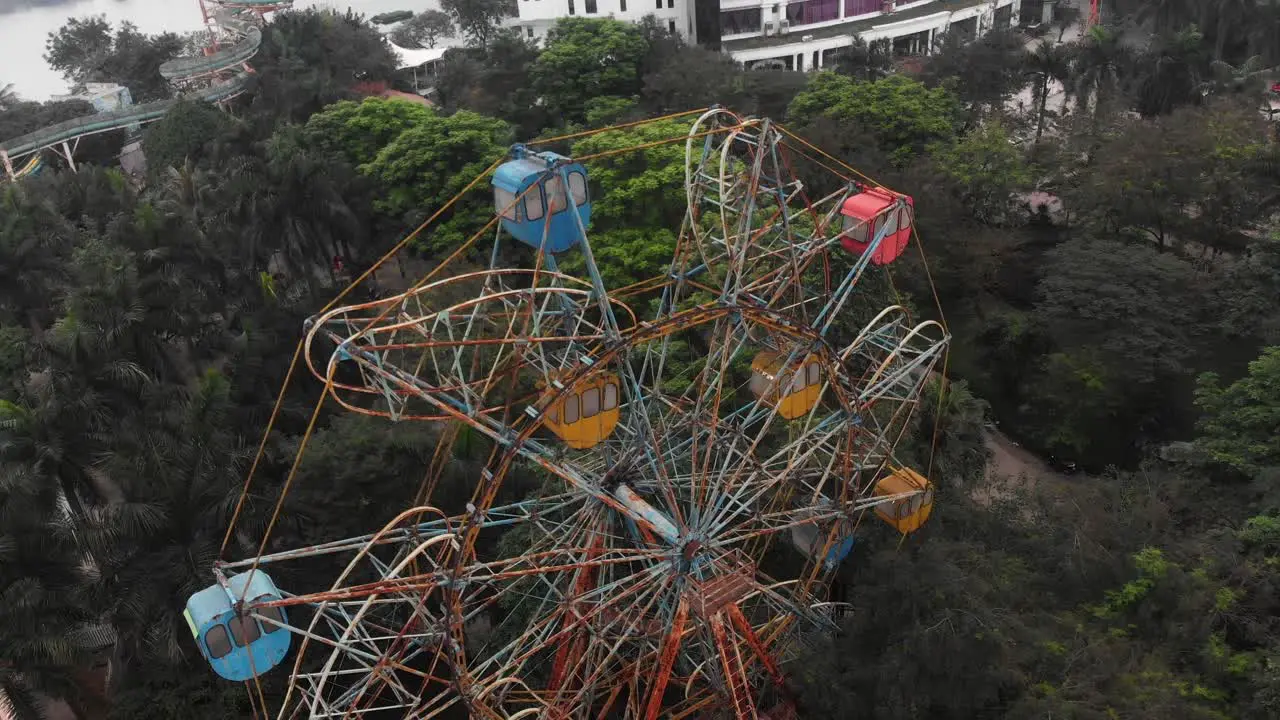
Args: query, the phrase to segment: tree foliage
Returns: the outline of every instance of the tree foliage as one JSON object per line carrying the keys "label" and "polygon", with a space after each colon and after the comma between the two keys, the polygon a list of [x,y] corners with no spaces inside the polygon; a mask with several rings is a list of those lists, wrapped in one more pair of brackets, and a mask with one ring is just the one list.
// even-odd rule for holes
{"label": "tree foliage", "polygon": [[800,128],[809,125],[820,119],[832,121],[851,133],[867,133],[898,162],[903,162],[939,143],[951,142],[955,137],[960,125],[960,108],[958,100],[944,88],[931,89],[903,75],[892,75],[876,81],[858,81],[832,72],[820,72],[813,75],[803,91],[797,94],[787,110],[788,121]]}
{"label": "tree foliage", "polygon": [[434,48],[441,39],[452,37],[457,31],[451,16],[440,10],[430,9],[417,14],[401,23],[391,34],[392,41],[403,47],[413,47]]}
{"label": "tree foliage", "polygon": [[359,83],[391,80],[396,68],[396,59],[384,37],[352,11],[344,13],[310,8],[305,10],[282,13],[275,17],[264,33],[262,45],[254,60],[254,67],[259,80],[251,104],[259,115],[300,122],[330,103],[352,97],[354,86]]}
{"label": "tree foliage", "polygon": [[1280,386],[1280,347],[1271,347],[1249,365],[1248,375],[1223,388],[1217,375],[1211,373],[1202,376],[1196,394],[1196,403],[1204,414],[1200,424],[1199,447],[1215,462],[1242,473],[1255,474],[1265,468],[1280,467]]}
{"label": "tree foliage", "polygon": [[50,66],[62,73],[69,83],[79,88],[88,82],[114,82],[128,87],[135,102],[144,102],[168,97],[170,93],[167,83],[159,74],[159,65],[181,53],[184,43],[181,37],[173,33],[148,36],[140,33],[132,23],[124,22],[113,32],[112,26],[103,17],[74,18],[47,39],[45,59]]}
{"label": "tree foliage", "polygon": [[441,9],[450,16],[456,26],[466,37],[471,44],[482,48],[487,46],[491,40],[499,34],[499,28],[502,21],[517,14],[515,4],[510,0],[442,0]]}
{"label": "tree foliage", "polygon": [[[361,171],[377,181],[385,191],[375,204],[379,212],[403,222],[409,229],[426,219],[427,208],[440,208],[497,159],[504,155],[512,139],[510,127],[505,122],[466,111],[449,116],[432,115],[427,122],[419,123],[401,133],[372,159],[360,167]],[[433,252],[450,251],[460,245],[483,226],[486,212],[492,214],[492,201],[472,194],[452,210],[444,222],[425,240]]]}
{"label": "tree foliage", "polygon": [[585,104],[588,99],[608,96],[631,97],[641,92],[641,63],[648,46],[637,26],[617,20],[588,18],[566,18],[557,23],[547,35],[545,47],[530,70],[530,80],[548,109],[570,121],[583,121]]}
{"label": "tree foliage", "polygon": [[[0,704],[30,716],[43,697],[61,698],[84,716],[101,714],[75,676],[89,654],[77,639],[86,624],[108,624],[117,639],[113,717],[211,720],[252,714],[242,690],[214,680],[197,656],[178,613],[186,596],[208,583],[258,438],[273,410],[301,324],[346,284],[332,266],[335,254],[359,272],[505,154],[510,143],[719,102],[745,114],[781,117],[827,152],[914,197],[916,235],[895,265],[864,270],[854,302],[870,308],[899,303],[928,320],[936,293],[953,340],[945,378],[931,378],[892,460],[929,472],[939,494],[929,525],[903,540],[868,517],[832,591],[849,606],[840,631],[784,666],[804,717],[937,718],[1260,718],[1280,715],[1279,495],[1273,485],[1280,462],[1280,253],[1273,216],[1279,164],[1252,91],[1257,65],[1277,58],[1273,3],[1114,2],[1105,19],[1136,19],[1027,53],[1005,32],[932,55],[920,80],[893,73],[878,47],[855,48],[834,73],[746,72],[722,55],[686,45],[659,25],[575,18],[559,23],[544,48],[497,26],[510,4],[462,0],[444,8],[474,47],[447,51],[436,110],[396,100],[354,100],[365,83],[397,82],[394,59],[381,35],[355,15],[311,10],[278,14],[267,27],[255,91],[229,113],[185,102],[145,132],[152,174],[137,185],[112,168],[118,137],[71,174],[57,166],[0,191]],[[408,504],[442,436],[435,425],[384,422],[323,409],[273,538],[284,548],[367,532]],[[683,142],[689,117],[577,137],[552,148],[589,160],[594,258],[612,288],[661,275],[685,221]],[[90,19],[72,22],[50,40],[50,58],[72,81],[119,80],[140,92],[167,93],[154,72],[170,41]],[[297,382],[285,395],[226,556],[253,555],[320,389]],[[492,218],[492,197],[483,182],[419,236],[405,264],[429,269]],[[0,95],[2,138],[91,111],[85,104],[31,104]],[[463,437],[446,460],[438,497],[463,505],[471,495],[485,443]],[[786,145],[812,197],[847,186]],[[1066,479],[1040,466],[1033,452],[1078,461],[1086,472]],[[289,587],[328,587],[322,567],[281,579]],[[356,292],[408,287],[414,277],[390,271]],[[697,343],[673,342],[669,363],[698,363]],[[264,676],[263,693],[276,702],[287,674]],[[513,531],[493,543],[503,553],[529,540]],[[538,475],[517,477],[513,497],[536,490]],[[1010,455],[1036,473],[1007,478]],[[1073,100],[1057,111],[1049,99],[1060,85]],[[796,562],[780,542],[765,562]],[[1030,91],[1030,107],[1017,110],[1016,92]],[[998,421],[1020,448],[987,425]]]}

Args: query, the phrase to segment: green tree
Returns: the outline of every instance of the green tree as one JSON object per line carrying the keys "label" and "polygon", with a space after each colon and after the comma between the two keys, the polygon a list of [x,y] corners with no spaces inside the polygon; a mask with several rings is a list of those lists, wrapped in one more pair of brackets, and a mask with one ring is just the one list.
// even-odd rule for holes
{"label": "green tree", "polygon": [[1222,387],[1219,377],[1211,372],[1201,376],[1196,392],[1196,404],[1204,414],[1199,425],[1200,435],[1196,445],[1214,462],[1246,475],[1254,475],[1264,468],[1280,466],[1280,381],[1280,347],[1271,347],[1264,350],[1261,356],[1249,364],[1248,375],[1226,387]]}
{"label": "green tree", "polygon": [[518,128],[518,137],[533,137],[549,124],[547,109],[540,104],[529,74],[540,52],[536,42],[511,29],[495,32],[483,48],[449,49],[444,55],[436,83],[439,104],[446,113],[464,109],[502,119]]}
{"label": "green tree", "polygon": [[1077,43],[1072,64],[1073,94],[1080,109],[1087,112],[1094,121],[1094,131],[1097,132],[1097,120],[1104,114],[1114,112],[1120,105],[1132,87],[1134,70],[1133,51],[1124,41],[1122,33],[1105,26],[1095,26]]}
{"label": "green tree", "polygon": [[722,53],[702,47],[682,46],[644,77],[642,97],[645,107],[659,113],[677,112],[692,108],[720,104],[735,110],[743,110],[743,72],[731,58]]}
{"label": "green tree", "polygon": [[50,34],[46,42],[45,60],[52,68],[61,72],[68,81],[77,85],[89,80],[113,50],[113,41],[110,25],[103,16],[82,18],[71,18],[56,32]]}
{"label": "green tree", "polygon": [[960,124],[960,105],[954,95],[944,88],[931,89],[904,75],[894,75],[872,82],[859,82],[835,73],[821,72],[812,75],[803,91],[796,95],[787,111],[787,120],[798,128],[806,126],[821,118],[831,120],[850,133],[864,132],[873,136],[881,148],[900,164],[940,142],[944,144],[955,140]]}
{"label": "green tree", "polygon": [[1280,345],[1280,241],[1273,237],[1260,240],[1250,245],[1247,254],[1231,263],[1219,277],[1213,302],[1222,312],[1222,326],[1230,337],[1243,340],[1250,347],[1256,347],[1260,344]]}
{"label": "green tree", "polygon": [[[512,139],[510,127],[502,121],[465,111],[446,117],[436,115],[402,133],[373,159],[361,167],[361,171],[376,180],[384,190],[376,205],[380,212],[407,227],[414,227],[436,208],[440,208],[493,162],[504,155]],[[478,230],[493,212],[492,198],[486,191],[471,192],[425,236],[426,246],[433,252],[450,252]]]}
{"label": "green tree", "polygon": [[689,120],[669,120],[598,134],[576,141],[572,149],[574,157],[616,152],[616,154],[588,161],[587,166],[593,189],[592,223],[594,228],[606,230],[629,228],[678,228],[685,213],[687,200],[684,189],[685,153],[683,143],[666,143],[634,152],[617,152],[630,148],[686,135],[690,125]]}
{"label": "green tree", "polygon": [[1069,52],[1061,46],[1042,41],[1034,49],[1026,53],[1023,63],[1031,77],[1036,116],[1036,129],[1035,138],[1038,143],[1042,136],[1049,110],[1048,100],[1055,83],[1065,86],[1070,77],[1071,68]]}
{"label": "green tree", "polygon": [[1176,108],[1200,101],[1202,94],[1205,54],[1203,50],[1203,37],[1194,25],[1178,32],[1157,37],[1149,49],[1136,59],[1135,75],[1137,110],[1147,116],[1166,113]]}
{"label": "green tree", "polygon": [[499,32],[500,24],[506,18],[517,15],[515,3],[510,0],[442,0],[441,5],[442,10],[449,15],[471,44],[484,48]]}
{"label": "green tree", "polygon": [[55,284],[65,278],[66,270],[64,260],[74,234],[73,228],[50,204],[41,202],[38,189],[27,188],[25,183],[6,186],[0,193],[0,271],[12,279],[0,293],[0,306],[12,322],[16,322],[38,334],[53,320],[48,301]]}
{"label": "green tree", "polygon": [[641,66],[648,47],[640,30],[630,23],[604,18],[563,18],[548,32],[544,49],[530,70],[530,80],[550,112],[568,122],[580,122],[585,118],[584,109],[587,99],[608,96],[629,97],[638,96],[642,88]]}
{"label": "green tree", "polygon": [[172,33],[149,36],[140,33],[133,24],[123,21],[113,35],[111,26],[102,16],[70,20],[56,32],[50,33],[46,46],[45,58],[51,67],[61,72],[73,86],[81,87],[88,82],[114,82],[128,87],[135,102],[143,102],[165,98],[171,94],[168,83],[159,73],[160,65],[178,55],[183,47],[182,37]]}
{"label": "green tree", "polygon": [[932,86],[943,85],[950,89],[974,116],[983,116],[1002,107],[1008,97],[1021,88],[1022,80],[1019,66],[1024,52],[1024,39],[1011,30],[994,30],[973,41],[957,33],[946,33],[942,47],[928,58],[923,74],[925,81]]}
{"label": "green tree", "polygon": [[424,11],[401,23],[391,34],[392,41],[403,47],[414,47],[435,48],[440,39],[452,37],[457,31],[450,15],[440,10],[431,9]]}
{"label": "green tree", "polygon": [[933,380],[927,384],[921,396],[919,409],[913,418],[914,426],[911,439],[907,442],[908,450],[912,453],[914,466],[923,474],[932,469],[931,480],[944,488],[974,487],[982,481],[988,462],[984,425],[989,409],[987,403],[973,394],[965,381],[948,382],[944,389],[939,381]]}
{"label": "green tree", "polygon": [[885,41],[874,41],[869,43],[861,38],[855,36],[854,42],[844,48],[839,49],[835,54],[835,71],[861,81],[874,81],[889,75],[892,70],[892,51],[891,44]]}
{"label": "green tree", "polygon": [[1016,209],[1014,193],[1030,188],[1031,173],[1021,153],[998,121],[991,121],[965,135],[953,145],[941,149],[934,155],[934,160],[948,180],[961,203],[981,222],[991,224],[1009,223]]}
{"label": "green tree", "polygon": [[1113,132],[1095,141],[1098,149],[1093,164],[1077,174],[1074,186],[1062,192],[1070,207],[1100,224],[1107,232],[1136,232],[1160,247],[1175,247],[1178,240],[1218,249],[1240,250],[1242,241],[1238,233],[1256,221],[1269,205],[1263,186],[1271,165],[1272,149],[1265,141],[1263,122],[1252,110],[1219,103],[1207,108],[1182,108],[1168,116],[1145,121],[1127,120],[1116,125]]}
{"label": "green tree", "polygon": [[239,127],[237,121],[210,104],[198,102],[178,101],[163,118],[147,127],[143,143],[149,169],[155,171],[181,167],[188,159],[197,165],[210,154],[214,145],[236,132]]}
{"label": "green tree", "polygon": [[366,163],[377,157],[378,153],[408,129],[431,122],[437,117],[432,110],[419,104],[397,99],[367,98],[359,102],[345,101],[333,104],[308,119],[303,132],[303,140],[307,148],[332,154],[353,165]]}
{"label": "green tree", "polygon": [[1187,404],[1190,376],[1203,354],[1199,340],[1207,336],[1204,279],[1190,263],[1147,247],[1100,240],[1064,244],[1051,252],[1033,316],[1057,348],[1045,360],[1042,375],[1029,381],[1028,418],[1046,449],[1072,450],[1096,464],[1132,462],[1139,446],[1171,439],[1191,428],[1191,410]]}
{"label": "green tree", "polygon": [[353,87],[359,83],[392,81],[398,63],[386,40],[378,30],[353,12],[339,13],[329,10],[309,8],[277,15],[264,32],[263,43],[253,63],[259,81],[254,93],[251,106],[269,133],[279,120],[302,122],[327,104],[354,96]]}

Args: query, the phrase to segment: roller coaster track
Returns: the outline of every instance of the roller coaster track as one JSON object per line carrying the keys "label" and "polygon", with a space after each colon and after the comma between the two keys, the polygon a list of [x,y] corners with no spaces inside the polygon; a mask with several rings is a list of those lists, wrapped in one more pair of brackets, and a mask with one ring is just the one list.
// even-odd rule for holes
{"label": "roller coaster track", "polygon": [[[213,25],[237,38],[233,44],[220,49],[213,47],[206,55],[176,58],[160,65],[161,76],[178,86],[240,69],[229,78],[175,98],[142,104],[67,120],[0,143],[0,161],[10,181],[29,174],[40,164],[29,162],[20,169],[15,169],[15,163],[25,157],[58,147],[73,168],[74,143],[87,136],[132,127],[159,120],[180,100],[195,100],[218,103],[227,101],[244,92],[251,71],[247,64],[260,48],[262,37],[260,19],[265,13],[290,5],[292,0],[234,0],[212,5],[211,11],[202,3],[207,25]],[[257,14],[257,18],[246,17],[251,13]]]}

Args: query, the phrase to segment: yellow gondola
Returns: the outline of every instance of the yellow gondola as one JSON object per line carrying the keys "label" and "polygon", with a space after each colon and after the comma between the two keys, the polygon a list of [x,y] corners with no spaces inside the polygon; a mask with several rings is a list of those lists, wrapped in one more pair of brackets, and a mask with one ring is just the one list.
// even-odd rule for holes
{"label": "yellow gondola", "polygon": [[921,528],[930,515],[934,497],[934,488],[926,478],[909,468],[892,468],[889,474],[878,481],[875,490],[876,496],[893,496],[913,492],[917,494],[899,500],[875,506],[875,512],[881,519],[904,535],[914,532]]}
{"label": "yellow gondola", "polygon": [[545,426],[570,447],[576,449],[587,449],[593,447],[609,437],[618,423],[620,416],[620,386],[617,376],[611,373],[598,373],[580,382],[545,411]]}
{"label": "yellow gondola", "polygon": [[771,350],[764,350],[757,354],[752,362],[751,390],[756,397],[769,404],[777,406],[779,415],[788,420],[796,419],[808,413],[817,402],[823,382],[823,371],[816,355],[809,355],[791,368],[781,368],[786,356]]}

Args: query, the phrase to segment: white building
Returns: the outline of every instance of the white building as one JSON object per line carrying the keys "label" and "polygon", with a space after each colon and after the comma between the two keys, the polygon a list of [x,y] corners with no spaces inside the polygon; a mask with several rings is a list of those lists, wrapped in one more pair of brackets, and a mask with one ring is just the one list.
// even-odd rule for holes
{"label": "white building", "polygon": [[889,41],[896,55],[928,55],[938,35],[953,30],[974,37],[994,27],[1016,25],[1023,0],[709,0],[517,0],[520,15],[509,22],[530,38],[540,40],[561,17],[608,17],[637,22],[649,14],[691,42],[709,42],[716,29],[699,28],[695,18],[718,15],[721,48],[746,67],[810,70],[830,65],[839,52],[852,44],[855,36],[870,42]]}
{"label": "white building", "polygon": [[882,0],[722,0],[720,13],[723,50],[748,67],[812,70],[832,64],[839,53],[858,37],[868,42],[888,41],[897,56],[927,55],[931,53],[936,39],[944,33],[953,31],[976,37],[995,27],[1010,27],[1017,23],[1022,0],[917,0],[911,3]]}
{"label": "white building", "polygon": [[517,27],[529,38],[541,41],[552,26],[560,19],[566,17],[607,17],[636,23],[651,14],[663,25],[692,42],[697,40],[694,19],[695,0],[517,0],[519,13],[518,18],[510,20],[509,25]]}

